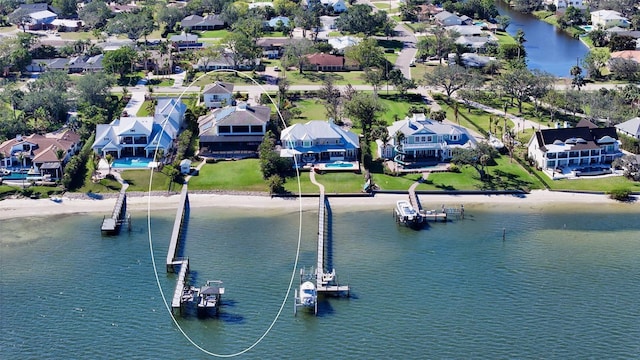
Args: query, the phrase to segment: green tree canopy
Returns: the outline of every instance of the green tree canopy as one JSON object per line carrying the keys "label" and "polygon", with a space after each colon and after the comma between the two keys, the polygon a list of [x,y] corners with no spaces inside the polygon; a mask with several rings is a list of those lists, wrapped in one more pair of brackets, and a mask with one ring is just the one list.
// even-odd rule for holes
{"label": "green tree canopy", "polygon": [[120,74],[120,79],[122,79],[128,74],[132,72],[133,66],[138,54],[134,49],[128,46],[124,46],[119,49],[107,52],[104,55],[102,64],[104,69],[107,73]]}

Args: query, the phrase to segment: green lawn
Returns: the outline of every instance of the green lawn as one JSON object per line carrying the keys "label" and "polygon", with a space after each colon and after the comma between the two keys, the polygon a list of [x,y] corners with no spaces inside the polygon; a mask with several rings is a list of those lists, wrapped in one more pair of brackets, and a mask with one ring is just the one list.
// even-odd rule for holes
{"label": "green lawn", "polygon": [[4,27],[0,27],[0,33],[8,33],[13,31],[17,29],[16,28],[15,26],[2,26]]}
{"label": "green lawn", "polygon": [[153,112],[153,109],[151,109],[149,104],[152,102],[149,100],[145,100],[144,102],[137,113],[136,116],[141,117],[151,116]]}
{"label": "green lawn", "polygon": [[[198,86],[203,87],[216,81],[221,81],[228,82],[236,84],[240,84],[255,85],[250,79],[244,76],[238,75],[234,73],[226,72],[216,72],[210,73],[204,76],[205,72],[197,72],[194,77],[194,79],[199,79],[189,86]],[[255,73],[248,71],[244,71],[240,72],[254,79],[263,85],[264,80]]]}
{"label": "green lawn", "polygon": [[92,182],[89,176],[85,181],[84,186],[77,190],[77,192],[84,193],[115,193],[120,191],[121,185],[114,179],[102,179],[98,182]]}
{"label": "green lawn", "polygon": [[423,101],[421,96],[409,94],[407,98],[400,98],[396,91],[391,91],[388,96],[386,91],[383,87],[379,92],[379,96],[382,103],[386,109],[380,118],[386,122],[386,124],[391,125],[393,121],[401,120],[405,118],[412,106],[426,109],[427,105]]}
{"label": "green lawn", "polygon": [[434,63],[430,62],[428,63],[418,63],[414,64],[417,66],[410,68],[412,79],[419,83],[423,81],[425,73],[430,73],[434,71],[435,67],[439,65],[439,63]]}
{"label": "green lawn", "polygon": [[152,79],[147,83],[150,85],[158,87],[172,87],[174,84],[175,80],[171,78],[161,78],[159,79]]}
{"label": "green lawn", "polygon": [[[361,192],[365,181],[363,175],[350,172],[328,172],[324,174],[316,174],[316,181],[325,186],[325,194],[344,193],[357,193]],[[317,193],[318,189],[316,188],[315,192]]]}
{"label": "green lawn", "polygon": [[[311,183],[310,178],[309,172],[300,172],[300,190],[302,194],[319,194],[319,188],[315,184]],[[284,186],[285,190],[290,193],[294,194],[298,194],[298,185],[296,177],[287,177]],[[317,179],[319,175],[317,175],[316,178]]]}
{"label": "green lawn", "polygon": [[320,120],[325,118],[325,107],[321,102],[316,99],[303,99],[295,102],[295,106],[302,111],[301,116],[291,121],[291,124],[310,121],[311,120]]}
{"label": "green lawn", "polygon": [[395,53],[384,53],[385,60],[386,58],[391,64],[395,64],[396,61],[399,55],[400,54],[393,52]]}
{"label": "green lawn", "polygon": [[85,32],[79,31],[81,32],[59,32],[58,34],[62,40],[79,40],[81,39],[84,40],[95,40],[95,38],[92,33],[93,32]]}
{"label": "green lawn", "polygon": [[386,2],[373,2],[373,4],[376,8],[384,10],[390,9],[392,7]]}
{"label": "green lawn", "polygon": [[348,84],[355,85],[363,85],[367,83],[362,79],[363,71],[332,72],[322,72],[306,71],[301,74],[297,71],[287,71],[286,76],[287,80],[293,85],[305,85],[316,84],[320,85],[327,79],[331,79],[335,85],[344,85]]}
{"label": "green lawn", "polygon": [[331,31],[333,32],[329,32],[328,37],[340,37],[344,35],[341,32],[337,31]]}
{"label": "green lawn", "polygon": [[229,32],[231,31],[224,29],[219,30],[196,31],[193,31],[193,33],[197,34],[202,38],[222,38],[231,33]]}
{"label": "green lawn", "polygon": [[513,44],[515,45],[517,43],[514,38],[510,36],[507,32],[501,32],[499,31],[495,33],[495,34],[498,39],[498,43],[499,45],[506,44]]}
{"label": "green lawn", "polygon": [[[151,170],[126,170],[121,172],[122,177],[129,185],[127,191],[133,191],[131,192],[139,191],[144,192],[149,191],[149,181],[151,177]],[[171,184],[170,177],[161,172],[155,171],[153,173],[153,180],[151,188],[152,191],[168,191],[170,190],[179,191],[180,189],[179,185],[175,183]]]}
{"label": "green lawn", "polygon": [[237,161],[223,161],[212,164],[207,164],[202,167],[198,176],[192,177],[189,181],[189,188],[193,190],[227,190],[268,192],[267,183],[262,177],[258,159],[245,159]]}
{"label": "green lawn", "polygon": [[[594,179],[584,178],[572,180],[569,179],[555,180],[550,179],[547,182],[552,190],[561,190],[586,191],[607,192],[617,188],[626,188],[636,192],[640,192],[640,183],[632,181],[621,176],[614,177],[610,177]],[[539,172],[544,179],[548,179],[547,175]]]}

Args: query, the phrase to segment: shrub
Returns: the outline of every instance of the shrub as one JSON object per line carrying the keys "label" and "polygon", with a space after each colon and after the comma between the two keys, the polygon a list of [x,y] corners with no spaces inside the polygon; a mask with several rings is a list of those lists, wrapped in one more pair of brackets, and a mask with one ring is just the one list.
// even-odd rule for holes
{"label": "shrub", "polygon": [[272,194],[276,194],[284,192],[284,180],[281,176],[277,175],[271,175],[267,180],[268,186]]}
{"label": "shrub", "polygon": [[624,188],[615,188],[617,189],[612,189],[609,193],[609,197],[612,199],[619,201],[629,201],[632,193],[630,189]]}
{"label": "shrub", "polygon": [[454,164],[450,164],[449,168],[449,172],[456,173],[460,173],[461,171],[458,165]]}

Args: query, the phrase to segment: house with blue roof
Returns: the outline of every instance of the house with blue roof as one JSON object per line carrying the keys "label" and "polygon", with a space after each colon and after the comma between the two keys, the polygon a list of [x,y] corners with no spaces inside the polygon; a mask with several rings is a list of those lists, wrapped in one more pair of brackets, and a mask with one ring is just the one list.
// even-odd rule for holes
{"label": "house with blue roof", "polygon": [[387,159],[392,159],[397,162],[447,161],[452,158],[453,148],[474,148],[477,142],[473,136],[462,126],[440,122],[428,118],[423,114],[413,114],[413,116],[394,122],[388,129],[389,139],[377,139],[378,149],[378,156]]}
{"label": "house with blue roof", "polygon": [[283,130],[280,137],[282,148],[280,154],[281,157],[286,157],[295,158],[297,164],[302,164],[322,162],[345,161],[357,161],[360,147],[358,135],[350,131],[343,129],[332,121],[316,120],[305,123],[300,123],[290,126]]}
{"label": "house with blue roof", "polygon": [[166,154],[173,146],[174,140],[179,134],[183,126],[186,105],[177,99],[169,98],[165,99],[158,99],[154,115],[149,117],[122,117],[109,124],[97,124],[95,141],[91,148],[103,157],[110,153],[114,158],[131,157],[152,157],[157,149],[162,149]]}

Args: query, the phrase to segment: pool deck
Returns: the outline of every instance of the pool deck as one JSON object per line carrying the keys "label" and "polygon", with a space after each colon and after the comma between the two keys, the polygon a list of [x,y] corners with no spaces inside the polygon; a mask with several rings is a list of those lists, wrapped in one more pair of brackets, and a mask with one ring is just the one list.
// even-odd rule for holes
{"label": "pool deck", "polygon": [[352,162],[348,161],[343,161],[342,164],[348,164],[352,166],[346,167],[348,166],[340,167],[329,167],[325,166],[332,163],[321,163],[307,164],[302,167],[310,170],[328,172],[359,172],[360,170],[359,162],[355,161]]}

